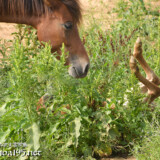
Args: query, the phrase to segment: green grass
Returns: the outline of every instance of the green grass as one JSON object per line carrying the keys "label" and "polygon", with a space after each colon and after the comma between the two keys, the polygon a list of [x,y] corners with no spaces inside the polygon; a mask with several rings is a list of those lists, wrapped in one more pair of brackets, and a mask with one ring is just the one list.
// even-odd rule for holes
{"label": "green grass", "polygon": [[159,120],[158,122],[156,117],[156,121],[155,121],[150,124],[149,122],[146,128],[146,132],[144,137],[143,138],[142,142],[134,145],[134,150],[133,152],[136,157],[140,160],[153,160],[160,159],[160,131]]}
{"label": "green grass", "polygon": [[[80,34],[85,40],[85,46],[90,58],[91,66],[87,77],[80,79],[74,79],[68,75],[67,69],[64,65],[64,56],[65,58],[64,48],[62,48],[63,56],[59,62],[54,55],[50,53],[50,47],[47,43],[43,48],[37,43],[33,28],[28,35],[27,27],[20,24],[18,33],[14,33],[15,37],[10,48],[6,49],[3,43],[0,44],[2,54],[9,53],[9,57],[1,62],[0,67],[0,131],[0,143],[26,142],[28,145],[25,149],[30,151],[33,150],[38,150],[42,151],[42,156],[37,159],[53,160],[90,159],[98,158],[111,155],[115,155],[119,153],[129,153],[135,148],[134,154],[138,157],[145,156],[144,152],[148,139],[147,130],[149,130],[148,123],[151,123],[156,115],[158,122],[160,113],[159,106],[160,102],[158,98],[156,101],[157,107],[153,112],[147,105],[142,103],[144,96],[140,92],[137,79],[131,73],[129,67],[129,59],[132,52],[135,41],[138,36],[142,37],[143,45],[143,54],[149,64],[159,76],[160,74],[159,66],[160,58],[160,39],[159,35],[160,21],[157,16],[155,17],[146,14],[141,7],[138,2],[128,3],[120,1],[115,10],[120,20],[111,26],[111,31],[104,32],[99,25],[95,23],[86,30],[81,29]],[[36,113],[36,108],[39,98],[46,93],[53,95],[53,99],[46,102],[47,110],[41,109],[41,114]],[[151,136],[149,146],[158,145],[158,131]],[[11,150],[16,149],[13,147],[6,147],[5,150]],[[151,150],[148,149],[146,155],[149,157]],[[61,111],[68,112],[64,115],[61,115]],[[69,105],[70,111],[64,108]],[[158,156],[158,146],[155,149]],[[7,157],[0,157],[1,160]],[[124,105],[127,99],[128,103]],[[7,159],[14,159],[12,157]]]}

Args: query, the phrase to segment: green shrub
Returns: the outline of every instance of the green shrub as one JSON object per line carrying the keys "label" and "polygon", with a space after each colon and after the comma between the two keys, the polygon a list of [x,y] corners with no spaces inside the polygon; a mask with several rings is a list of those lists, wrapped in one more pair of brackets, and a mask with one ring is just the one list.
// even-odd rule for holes
{"label": "green shrub", "polygon": [[[50,53],[50,45],[45,43],[43,48],[36,40],[34,29],[30,29],[30,34],[28,34],[28,27],[20,25],[18,33],[14,33],[16,39],[12,41],[13,45],[6,51],[10,53],[6,63],[2,62],[0,70],[0,106],[0,122],[1,126],[0,131],[0,143],[27,142],[26,150],[38,150],[42,151],[42,156],[38,159],[73,159],[77,158],[86,159],[95,159],[92,157],[103,157],[118,153],[128,153],[133,146],[133,142],[140,142],[145,135],[146,121],[151,122],[154,114],[147,104],[143,104],[142,101],[144,96],[140,94],[140,91],[137,79],[130,73],[129,64],[129,59],[133,49],[133,46],[137,36],[141,36],[143,41],[144,56],[158,75],[159,72],[159,44],[160,40],[158,34],[158,18],[149,16],[139,7],[138,3],[127,3],[121,0],[116,10],[120,20],[112,26],[110,31],[104,32],[99,26],[95,24],[85,31],[82,28],[81,33],[86,43],[85,46],[90,56],[91,66],[87,77],[80,79],[73,79],[68,75],[67,68],[64,66],[65,60],[64,46],[62,49],[63,54],[59,62],[54,55]],[[54,97],[46,102],[46,109],[41,109],[39,115],[36,110],[38,100],[46,93]],[[16,149],[13,147],[6,147],[7,150]],[[5,53],[4,47],[0,52]],[[70,107],[70,110],[66,109],[66,105]],[[61,112],[67,112],[63,116]],[[154,46],[149,45],[154,42]],[[157,99],[156,104],[160,104]],[[159,115],[159,110],[155,113]]]}

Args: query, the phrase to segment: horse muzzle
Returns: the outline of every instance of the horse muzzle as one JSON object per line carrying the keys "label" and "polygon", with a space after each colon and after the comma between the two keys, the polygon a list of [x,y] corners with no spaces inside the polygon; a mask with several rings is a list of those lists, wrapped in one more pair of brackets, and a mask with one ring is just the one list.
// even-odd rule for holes
{"label": "horse muzzle", "polygon": [[87,75],[89,68],[89,63],[83,65],[82,66],[78,65],[73,65],[69,67],[69,75],[75,78],[83,78]]}

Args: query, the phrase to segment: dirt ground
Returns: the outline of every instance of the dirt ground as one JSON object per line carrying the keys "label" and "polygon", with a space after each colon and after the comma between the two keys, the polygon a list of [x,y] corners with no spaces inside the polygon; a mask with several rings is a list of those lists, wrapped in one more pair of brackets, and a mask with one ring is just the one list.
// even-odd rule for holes
{"label": "dirt ground", "polygon": [[123,158],[118,157],[116,158],[104,158],[100,160],[135,160],[137,159],[133,157]]}
{"label": "dirt ground", "polygon": [[13,38],[14,37],[10,34],[16,31],[15,26],[17,24],[10,24],[4,23],[0,23],[0,39],[4,39],[8,40]]}

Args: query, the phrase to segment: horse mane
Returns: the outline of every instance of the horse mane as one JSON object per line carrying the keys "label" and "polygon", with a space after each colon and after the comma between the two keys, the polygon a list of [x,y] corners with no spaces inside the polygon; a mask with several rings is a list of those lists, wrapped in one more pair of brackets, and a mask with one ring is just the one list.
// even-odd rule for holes
{"label": "horse mane", "polygon": [[[47,13],[51,13],[53,10],[49,7],[44,4],[43,0],[0,0],[0,15],[4,15],[21,16],[30,16],[28,17],[35,16],[41,16]],[[58,0],[62,3],[67,7],[73,18],[76,23],[79,23],[81,19],[81,8],[79,2],[79,0]],[[54,9],[56,9],[55,7]]]}
{"label": "horse mane", "polygon": [[76,23],[80,23],[80,22],[82,18],[81,10],[82,11],[79,1],[79,0],[59,0],[67,7],[71,14]]}

